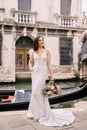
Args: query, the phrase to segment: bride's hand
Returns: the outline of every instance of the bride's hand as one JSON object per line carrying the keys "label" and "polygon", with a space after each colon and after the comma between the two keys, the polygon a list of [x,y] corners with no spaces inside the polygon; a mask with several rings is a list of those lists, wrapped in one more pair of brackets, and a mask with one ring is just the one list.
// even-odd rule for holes
{"label": "bride's hand", "polygon": [[30,72],[34,71],[33,70],[33,66],[31,69],[30,67]]}
{"label": "bride's hand", "polygon": [[51,75],[49,78],[49,81],[53,83],[54,81],[53,77]]}

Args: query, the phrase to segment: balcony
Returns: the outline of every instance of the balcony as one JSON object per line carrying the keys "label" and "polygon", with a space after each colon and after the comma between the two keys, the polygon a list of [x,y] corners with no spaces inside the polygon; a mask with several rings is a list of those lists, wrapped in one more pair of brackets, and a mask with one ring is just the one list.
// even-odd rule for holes
{"label": "balcony", "polygon": [[4,8],[0,8],[0,22],[4,21],[4,15],[5,9]]}
{"label": "balcony", "polygon": [[28,23],[35,24],[36,22],[36,20],[37,12],[30,12],[18,11],[14,11],[15,22],[25,24],[30,24]]}
{"label": "balcony", "polygon": [[57,15],[56,13],[56,20],[58,24],[58,26],[65,27],[76,27],[77,25],[77,19],[79,18],[71,16],[67,16]]}
{"label": "balcony", "polygon": [[18,23],[21,24],[35,24],[37,23],[41,25],[39,26],[54,28],[58,28],[56,27],[61,28],[59,27],[63,28],[67,28],[68,27],[73,28],[77,27],[78,24],[79,26],[78,21],[78,17],[68,16],[64,16],[56,14],[55,13],[55,17],[51,23],[49,22],[51,21],[46,22],[40,21],[39,22],[37,18],[38,14],[35,10],[35,12],[31,12],[25,11],[16,10],[13,8],[11,9],[10,14],[11,15],[5,16],[7,15],[3,15],[5,14],[5,10],[4,8],[0,8],[0,22],[4,21],[6,24],[14,23],[14,22],[18,24]]}

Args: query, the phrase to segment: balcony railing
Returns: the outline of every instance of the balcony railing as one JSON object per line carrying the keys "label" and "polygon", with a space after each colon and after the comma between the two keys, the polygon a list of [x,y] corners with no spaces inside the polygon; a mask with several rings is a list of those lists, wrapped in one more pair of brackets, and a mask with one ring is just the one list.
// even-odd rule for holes
{"label": "balcony railing", "polygon": [[35,24],[36,20],[36,17],[37,13],[35,12],[28,12],[18,11],[14,11],[15,21],[15,22],[20,23],[29,24],[27,23]]}
{"label": "balcony railing", "polygon": [[[6,20],[15,21],[16,23],[29,24],[35,24],[37,20],[37,12],[33,12],[23,11],[15,10],[11,10],[11,14],[12,14],[11,18],[7,18],[5,14],[5,18],[4,15],[5,10],[2,8],[0,8],[0,21],[5,21],[6,23]],[[60,27],[77,27],[78,21],[78,17],[68,16],[64,16],[56,14],[55,13],[56,18],[55,16],[55,21],[53,21],[53,23],[58,25]]]}
{"label": "balcony railing", "polygon": [[77,21],[77,17],[68,16],[64,16],[56,15],[56,19],[58,24],[58,26],[67,27],[76,27]]}

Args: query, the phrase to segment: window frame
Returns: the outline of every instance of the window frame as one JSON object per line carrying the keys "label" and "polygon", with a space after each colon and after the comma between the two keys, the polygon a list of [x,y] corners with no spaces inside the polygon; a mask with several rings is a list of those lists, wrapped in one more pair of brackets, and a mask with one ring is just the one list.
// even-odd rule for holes
{"label": "window frame", "polygon": [[72,0],[60,0],[60,15],[66,16],[70,16],[71,14],[71,8]]}
{"label": "window frame", "polygon": [[[60,39],[60,44],[59,43],[60,47],[59,47],[60,51],[59,51],[60,52],[60,65],[72,65],[73,64],[73,38],[72,37],[70,38],[70,37],[60,37],[59,39]],[[63,38],[65,39],[64,41]],[[68,40],[70,40],[69,42]],[[62,41],[61,38],[62,38]],[[65,40],[66,40],[66,41]],[[68,42],[67,41],[68,41]],[[65,43],[64,43],[65,42]],[[67,61],[67,62],[66,62]]]}
{"label": "window frame", "polygon": [[[31,11],[31,0],[18,0],[18,10],[25,11]],[[28,6],[29,3],[29,8]]]}

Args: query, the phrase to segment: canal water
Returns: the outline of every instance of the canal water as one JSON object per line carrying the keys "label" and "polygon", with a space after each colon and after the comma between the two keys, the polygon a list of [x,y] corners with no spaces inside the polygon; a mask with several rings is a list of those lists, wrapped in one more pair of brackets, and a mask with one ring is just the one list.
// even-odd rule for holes
{"label": "canal water", "polygon": [[[29,80],[18,80],[17,82],[13,83],[0,83],[0,90],[3,89],[32,89],[31,82],[30,78]],[[60,81],[59,80],[54,82],[59,85],[61,87],[72,87],[81,85],[81,84],[85,82],[83,81],[77,80],[71,81],[73,80],[68,81],[70,80],[66,80]]]}
{"label": "canal water", "polygon": [[[8,90],[13,89],[17,90],[18,88],[18,90],[21,89],[32,89],[31,84],[31,80],[21,80],[23,81],[19,81],[15,83],[0,83],[0,90],[6,89],[10,89]],[[57,104],[56,105],[52,105],[51,107],[56,108],[67,108],[74,107],[74,104],[80,101],[87,101],[87,95],[86,97],[76,100],[66,102]],[[55,81],[55,83],[59,85],[61,87],[72,87],[76,86],[76,87],[82,84],[83,82],[84,84],[84,81],[76,80],[74,81]]]}

